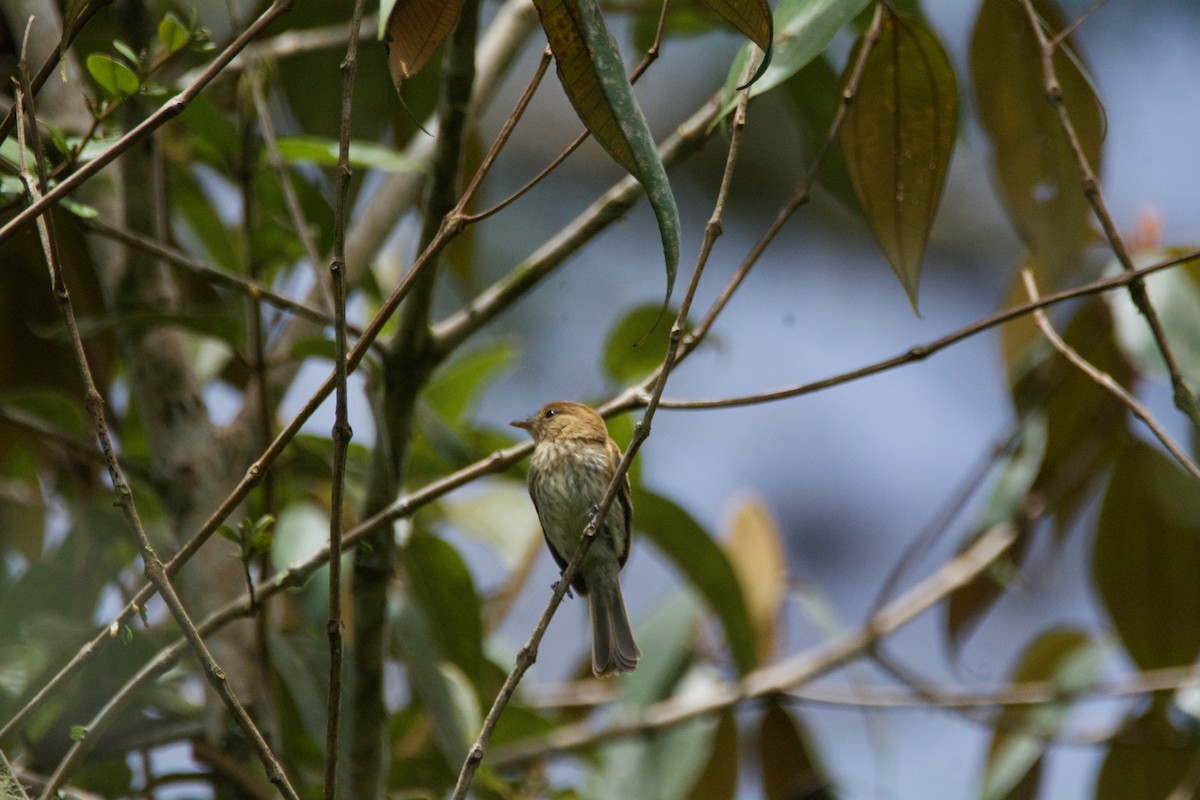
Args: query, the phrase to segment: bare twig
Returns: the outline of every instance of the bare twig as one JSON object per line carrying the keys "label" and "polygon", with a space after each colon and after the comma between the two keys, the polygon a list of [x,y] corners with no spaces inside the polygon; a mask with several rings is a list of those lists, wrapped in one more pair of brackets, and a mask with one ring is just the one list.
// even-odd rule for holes
{"label": "bare twig", "polygon": [[[290,800],[299,799],[270,748],[230,687],[222,671],[193,625],[143,527],[132,492],[115,455],[104,414],[104,401],[95,384],[76,320],[72,302],[59,263],[52,219],[43,203],[43,212],[34,215],[55,298],[67,329],[73,353],[85,391],[85,405],[106,463],[116,500],[141,552],[147,577],[162,597],[197,657],[208,680],[230,710],[262,761],[270,780]],[[18,120],[17,129],[22,166],[21,178],[32,201],[30,208],[38,207],[46,181],[42,149],[37,127],[27,63],[23,55],[19,66],[20,84],[16,96]],[[32,154],[38,173],[38,180],[34,179],[27,166],[27,144],[20,118],[24,116],[26,103],[32,133]],[[41,800],[49,800],[65,779],[69,765],[66,759],[56,769],[42,793]]]}
{"label": "bare twig", "polygon": [[336,345],[335,366],[336,395],[335,420],[332,431],[333,461],[330,516],[327,638],[329,642],[330,664],[327,705],[326,750],[324,776],[324,800],[335,800],[338,793],[338,773],[342,703],[343,643],[344,622],[342,608],[341,562],[345,479],[347,451],[353,433],[348,419],[345,255],[346,226],[349,215],[349,187],[352,174],[349,159],[353,90],[357,67],[357,47],[365,0],[357,0],[348,39],[347,52],[341,66],[342,78],[338,165],[334,225],[333,254],[329,265],[335,318],[334,328]]}
{"label": "bare twig", "polygon": [[[1073,365],[1104,389],[1112,394],[1142,422],[1186,471],[1200,481],[1200,469],[1184,450],[1158,422],[1147,408],[1109,375],[1100,370],[1084,358],[1062,338],[1052,326],[1044,310],[1038,309],[1033,312],[1034,321],[1041,332],[1055,349]],[[1022,267],[1021,276],[1031,301],[1036,301],[1039,296],[1035,280],[1028,267]]]}
{"label": "bare twig", "polygon": [[1025,316],[1038,309],[1045,308],[1072,299],[1126,287],[1152,273],[1200,259],[1200,249],[1143,268],[1047,295],[1036,301],[1028,302],[993,314],[969,324],[935,340],[912,347],[900,354],[859,368],[822,379],[771,391],[723,398],[695,400],[665,399],[662,403],[664,408],[695,410],[743,406],[771,402],[812,393],[854,381],[924,359],[960,341],[1005,323]]}
{"label": "bare twig", "polygon": [[[1065,104],[1062,88],[1054,64],[1054,52],[1060,41],[1048,37],[1030,0],[1023,0],[1023,5],[1040,48],[1046,95],[1056,113],[1080,172],[1084,194],[1092,207],[1112,251],[1126,273],[1137,271],[1128,249],[1106,205],[1098,179],[1089,163]],[[1136,280],[1129,284],[1128,290],[1132,301],[1147,322],[1170,375],[1176,407],[1189,418],[1194,426],[1200,429],[1200,408],[1193,393],[1184,380],[1157,313],[1150,301],[1143,282]]]}

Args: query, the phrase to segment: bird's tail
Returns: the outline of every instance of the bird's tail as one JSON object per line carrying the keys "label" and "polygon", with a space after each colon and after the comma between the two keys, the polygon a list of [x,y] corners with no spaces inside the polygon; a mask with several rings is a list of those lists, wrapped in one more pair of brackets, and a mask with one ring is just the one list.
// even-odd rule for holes
{"label": "bird's tail", "polygon": [[599,677],[610,677],[634,670],[641,656],[640,651],[635,642],[624,604],[620,586],[614,575],[612,581],[604,581],[590,587],[590,603],[592,627],[592,657],[594,674]]}

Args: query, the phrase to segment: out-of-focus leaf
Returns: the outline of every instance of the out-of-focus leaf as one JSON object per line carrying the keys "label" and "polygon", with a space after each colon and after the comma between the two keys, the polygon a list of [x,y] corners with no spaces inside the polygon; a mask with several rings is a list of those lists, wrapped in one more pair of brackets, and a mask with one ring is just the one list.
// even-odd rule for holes
{"label": "out-of-focus leaf", "polygon": [[531,548],[541,545],[541,530],[536,513],[524,484],[506,480],[497,480],[484,483],[478,492],[468,493],[461,497],[453,495],[442,501],[440,506],[447,522],[464,535],[481,542],[492,548],[506,569],[513,570],[526,559]]}
{"label": "out-of-focus leaf", "polygon": [[159,40],[169,54],[173,54],[186,47],[191,38],[188,28],[173,12],[167,12],[158,25],[157,32]]}
{"label": "out-of-focus leaf", "polygon": [[389,72],[397,88],[407,79],[422,69],[453,29],[463,8],[463,0],[382,0],[380,17],[380,38],[386,42]]}
{"label": "out-of-focus leaf", "polygon": [[326,733],[326,709],[328,669],[328,641],[324,635],[317,636],[313,630],[286,634],[272,630],[270,634],[271,656],[275,673],[290,696],[291,703],[304,736],[300,738],[295,731],[285,733],[294,743],[318,754],[322,752]]}
{"label": "out-of-focus leaf", "polygon": [[604,349],[603,365],[610,378],[621,385],[644,377],[660,365],[667,352],[670,337],[671,325],[665,321],[660,322],[660,314],[667,318],[672,318],[676,315],[673,309],[664,310],[658,305],[642,305],[632,310],[619,320],[609,333]]}
{"label": "out-of-focus leaf", "polygon": [[[819,55],[783,83],[786,106],[800,130],[806,169],[817,156],[832,126],[840,99],[839,78],[825,57]],[[835,139],[827,151],[818,169],[817,177],[820,184],[850,210],[862,213],[849,176],[842,151]]]}
{"label": "out-of-focus leaf", "polygon": [[240,239],[227,227],[210,198],[201,187],[190,170],[177,168],[170,170],[169,191],[172,208],[177,211],[181,220],[212,262],[228,272],[237,272],[242,262]]}
{"label": "out-of-focus leaf", "polygon": [[86,65],[89,73],[105,92],[114,97],[125,97],[135,94],[140,86],[140,80],[136,73],[120,60],[103,53],[91,53],[86,60]]}
{"label": "out-of-focus leaf", "polygon": [[[1147,295],[1158,316],[1172,352],[1187,383],[1195,387],[1200,380],[1200,261],[1191,261],[1169,270],[1165,270],[1146,276],[1144,283]],[[1128,292],[1120,291],[1103,294],[1113,314],[1117,341],[1126,357],[1142,372],[1163,375],[1168,374],[1161,352],[1145,319],[1133,304]],[[1157,250],[1138,254],[1136,266],[1145,266],[1182,255],[1181,250]],[[1121,265],[1113,263],[1106,272],[1116,275]]]}
{"label": "out-of-focus leaf", "polygon": [[[1000,468],[993,482],[990,496],[977,526],[978,530],[988,530],[997,525],[1018,523],[1022,508],[1040,470],[1044,455],[1047,435],[1044,414],[1029,411],[1020,421],[1020,438],[1010,457]],[[950,595],[946,607],[946,635],[951,646],[956,649],[975,631],[985,615],[1006,592],[1011,579],[1022,567],[1029,548],[1028,535],[1021,535],[1006,555],[993,566]]]}
{"label": "out-of-focus leaf", "polygon": [[1127,800],[1131,798],[1167,798],[1183,780],[1196,756],[1195,743],[1186,741],[1183,735],[1170,725],[1162,703],[1155,703],[1143,715],[1128,723],[1110,745],[1098,775],[1094,797],[1098,800]]}
{"label": "out-of-focus leaf", "polygon": [[[868,0],[781,0],[775,11],[774,55],[769,66],[750,88],[751,96],[756,96],[776,87],[808,64],[823,51],[838,31],[852,20],[867,4]],[[751,49],[748,44],[741,50],[732,63],[724,88],[724,99],[721,118],[731,112],[737,103],[736,91],[743,79]]]}
{"label": "out-of-focus leaf", "polygon": [[454,631],[438,631],[439,619],[429,617],[408,598],[400,598],[393,618],[397,630],[396,643],[402,654],[410,683],[427,714],[433,730],[433,735],[444,757],[451,763],[461,763],[483,718],[471,682],[454,665],[439,658],[441,643],[434,640],[444,639]]}
{"label": "out-of-focus leaf", "polygon": [[1063,693],[1065,699],[1031,706],[1005,706],[997,717],[980,794],[981,800],[1015,800],[1019,797],[1036,798],[1037,780],[1033,768],[1040,763],[1047,747],[1047,737],[1057,730],[1071,711],[1070,695],[1084,690],[1094,681],[1104,650],[1086,633],[1068,629],[1052,629],[1035,638],[1025,650],[1010,679],[1012,683],[1048,682]]}
{"label": "out-of-focus leaf", "polygon": [[[339,162],[339,141],[321,137],[296,135],[281,137],[277,140],[278,151],[286,161],[293,163],[311,163],[323,166],[336,166]],[[349,146],[349,162],[352,167],[377,169],[389,172],[421,172],[422,167],[392,148],[372,142],[352,141]]]}
{"label": "out-of-focus leaf", "polygon": [[677,691],[679,682],[693,659],[690,644],[700,621],[700,610],[696,595],[686,590],[680,590],[659,603],[647,619],[640,620],[635,631],[643,656],[637,670],[622,679],[621,696],[623,704],[633,708],[639,708],[667,698]]}
{"label": "out-of-focus leaf", "polygon": [[801,797],[811,800],[833,800],[834,796],[819,760],[812,749],[810,736],[775,697],[768,702],[760,727],[758,743],[764,800],[791,800]]}
{"label": "out-of-focus leaf", "polygon": [[619,164],[642,184],[657,219],[662,241],[667,277],[666,298],[669,299],[675,280],[680,250],[680,225],[678,212],[666,172],[643,114],[634,96],[616,45],[606,27],[596,0],[534,0],[555,59],[558,75],[570,101],[589,132]]}
{"label": "out-of-focus leaf", "polygon": [[[22,480],[0,477],[0,557],[7,552],[16,552],[31,561],[41,556],[44,541],[46,506],[36,480]],[[6,434],[5,428],[0,423],[0,435]]]}
{"label": "out-of-focus leaf", "polygon": [[741,503],[733,516],[725,549],[739,581],[755,631],[759,663],[766,663],[772,655],[776,640],[776,623],[788,589],[788,580],[786,555],[781,533],[770,511],[760,499],[754,498]]}
{"label": "out-of-focus leaf", "polygon": [[[668,8],[663,28],[663,41],[673,37],[697,36],[709,33],[723,23],[703,6],[671,4]],[[645,53],[651,47],[657,34],[661,5],[656,5],[652,8],[646,7],[635,16],[632,28],[634,50]]]}
{"label": "out-of-focus leaf", "polygon": [[1157,450],[1143,443],[1132,444],[1122,453],[1112,473],[1101,508],[1093,552],[1093,573],[1098,593],[1121,640],[1134,662],[1144,670],[1192,663],[1200,652],[1200,628],[1194,621],[1200,618],[1200,484]]}
{"label": "out-of-focus leaf", "polygon": [[738,773],[738,742],[736,718],[729,710],[721,713],[712,740],[708,761],[687,796],[687,800],[732,800],[736,793]]}
{"label": "out-of-focus leaf", "polygon": [[[841,149],[857,196],[871,230],[916,310],[922,257],[939,204],[954,147],[958,107],[958,88],[951,62],[935,34],[919,22],[888,14],[883,18],[878,40],[867,56],[855,100],[848,108],[840,134]],[[861,37],[848,61],[853,65],[864,43]]]}
{"label": "out-of-focus leaf", "polygon": [[[1058,531],[1066,531],[1086,500],[1093,486],[1110,464],[1124,441],[1128,412],[1123,403],[1058,354],[1050,351],[1043,362],[1025,373],[1013,389],[1015,406],[1023,413],[1040,408],[1045,414],[1047,433],[1045,453],[1034,491],[1039,492],[1055,515]],[[1135,374],[1115,343],[1111,315],[1103,300],[1093,299],[1080,308],[1062,333],[1064,340],[1088,361],[1127,389],[1132,387]]]}
{"label": "out-of-focus leaf", "polygon": [[756,664],[756,645],[754,631],[736,574],[721,549],[690,515],[669,500],[645,491],[634,491],[635,522],[655,544],[682,572],[711,609],[721,620],[728,638],[733,661],[740,675],[749,672]]}
{"label": "out-of-focus leaf", "polygon": [[508,343],[500,342],[487,345],[458,356],[435,371],[424,394],[425,398],[433,409],[449,422],[459,423],[484,391],[515,359],[515,349]]}
{"label": "out-of-focus leaf", "polygon": [[416,531],[401,552],[410,592],[429,624],[429,634],[442,657],[458,667],[473,684],[479,679],[483,661],[483,630],[478,600],[469,571],[456,550],[449,544],[437,537],[422,531]]}
{"label": "out-of-focus leaf", "polygon": [[128,45],[118,39],[113,41],[112,44],[115,50],[125,57],[128,62],[135,67],[140,67],[141,60],[138,54]]}
{"label": "out-of-focus leaf", "polygon": [[[985,0],[977,17],[970,47],[970,61],[980,121],[992,144],[1001,197],[1016,230],[1045,272],[1041,283],[1045,292],[1057,287],[1063,277],[1078,267],[1088,236],[1088,203],[1081,187],[1081,177],[1074,157],[1053,107],[1047,102],[1039,45],[1022,4],[1008,0]],[[1066,106],[1086,158],[1098,174],[1104,122],[1101,106],[1086,75],[1081,70],[1082,61],[1069,39],[1056,46],[1053,62]],[[1065,27],[1063,16],[1052,0],[1035,0],[1034,7],[1052,36]]]}

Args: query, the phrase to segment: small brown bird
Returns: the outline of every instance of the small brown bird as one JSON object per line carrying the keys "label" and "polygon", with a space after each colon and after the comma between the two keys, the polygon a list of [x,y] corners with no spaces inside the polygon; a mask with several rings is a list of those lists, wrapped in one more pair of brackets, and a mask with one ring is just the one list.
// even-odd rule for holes
{"label": "small brown bird", "polygon": [[[547,404],[530,418],[510,423],[529,432],[535,443],[528,473],[528,487],[551,552],[560,568],[564,570],[580,543],[585,526],[598,507],[621,459],[621,450],[608,435],[602,418],[592,409],[576,402],[558,401]],[[572,583],[574,590],[590,599],[593,673],[605,678],[635,669],[641,655],[633,637],[617,576],[628,556],[631,540],[632,507],[629,482],[626,477]]]}

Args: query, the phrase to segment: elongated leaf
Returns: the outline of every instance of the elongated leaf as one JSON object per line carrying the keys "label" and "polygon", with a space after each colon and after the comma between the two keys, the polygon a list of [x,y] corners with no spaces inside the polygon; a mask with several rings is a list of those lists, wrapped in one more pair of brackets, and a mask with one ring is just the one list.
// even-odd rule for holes
{"label": "elongated leaf", "polygon": [[777,699],[772,698],[762,719],[759,735],[759,749],[763,786],[762,797],[766,800],[789,800],[800,797],[816,800],[832,800],[833,796],[819,763],[810,749],[810,736]]}
{"label": "elongated leaf", "polygon": [[556,62],[557,73],[570,101],[589,132],[619,164],[643,185],[657,220],[662,241],[667,275],[666,298],[670,297],[676,275],[680,245],[680,226],[678,210],[665,170],[642,112],[635,99],[615,42],[606,27],[595,0],[534,0]]}
{"label": "elongated leaf", "polygon": [[[851,21],[867,4],[869,0],[782,0],[776,8],[773,55],[769,66],[750,88],[751,96],[756,96],[777,86],[798,72],[821,53],[840,29]],[[721,118],[731,112],[736,104],[736,90],[742,81],[751,50],[748,44],[735,57],[726,80]]]}
{"label": "elongated leaf", "polygon": [[[840,134],[843,155],[857,196],[871,230],[916,310],[922,257],[939,204],[954,147],[958,107],[957,83],[949,58],[935,35],[921,23],[888,14],[882,21],[879,40],[868,54],[855,100],[848,109]],[[864,42],[860,38],[848,62],[854,64]]]}
{"label": "elongated leaf", "polygon": [[[981,800],[1014,800],[1018,797],[1035,797],[1040,772],[1037,768],[1047,748],[1047,737],[1058,729],[1071,709],[1070,700],[1065,699],[1033,706],[1006,706],[997,718],[980,795]],[[1094,680],[1104,651],[1086,633],[1067,629],[1055,629],[1042,634],[1027,647],[1011,677],[1012,683],[1048,681],[1066,695],[1084,690]]]}
{"label": "elongated leaf", "polygon": [[402,551],[411,594],[429,626],[429,634],[443,657],[458,667],[471,682],[478,681],[483,662],[483,630],[478,601],[469,571],[456,550],[438,537],[422,532],[416,532]]}
{"label": "elongated leaf", "polygon": [[769,510],[760,499],[755,498],[745,502],[738,507],[731,524],[726,551],[739,581],[756,634],[759,663],[766,663],[772,655],[776,639],[775,634],[776,622],[788,590],[787,560],[781,533]]}
{"label": "elongated leaf", "polygon": [[753,76],[737,88],[742,89],[758,80],[769,67],[773,56],[773,19],[769,5],[766,0],[704,0],[705,5],[715,13],[742,33],[763,51],[763,56]]}
{"label": "elongated leaf", "polygon": [[648,492],[634,491],[635,522],[647,535],[675,564],[721,620],[728,638],[733,660],[739,672],[744,674],[756,665],[756,649],[754,632],[736,574],[721,549],[690,515],[669,500]]}
{"label": "elongated leaf", "polygon": [[397,88],[405,80],[421,70],[433,56],[437,49],[453,29],[462,9],[463,0],[394,0],[386,1],[381,4],[380,20],[382,25],[380,37],[386,42],[389,71]]}
{"label": "elongated leaf", "polygon": [[[970,62],[980,120],[992,144],[1000,193],[1016,231],[1046,271],[1044,289],[1054,288],[1065,274],[1077,267],[1088,236],[1087,220],[1089,211],[1076,161],[1053,108],[1047,101],[1039,47],[1022,3],[1007,0],[986,0],[980,10],[970,46]],[[1103,125],[1101,106],[1080,66],[1081,60],[1068,40],[1057,47],[1053,61],[1067,109],[1092,169],[1098,173]],[[1051,0],[1034,0],[1035,9],[1052,35],[1064,27],[1063,16]]]}
{"label": "elongated leaf", "polygon": [[738,774],[738,734],[736,720],[732,712],[727,710],[718,716],[718,723],[713,737],[708,761],[688,795],[686,800],[732,800],[735,796]]}
{"label": "elongated leaf", "polygon": [[1187,739],[1185,735],[1173,726],[1167,714],[1165,703],[1156,701],[1144,714],[1128,722],[1113,740],[1099,772],[1094,796],[1095,800],[1126,800],[1130,798],[1159,798],[1178,797],[1173,792],[1185,779],[1196,756],[1195,742]]}
{"label": "elongated leaf", "polygon": [[[277,144],[280,154],[287,161],[313,163],[324,166],[336,166],[339,162],[339,142],[322,137],[298,136],[279,137]],[[371,142],[351,141],[349,145],[349,162],[352,167],[374,168],[390,172],[416,172],[424,168],[402,154],[386,146]]]}
{"label": "elongated leaf", "polygon": [[1141,442],[1126,448],[1113,470],[1101,509],[1093,552],[1093,572],[1097,590],[1120,638],[1132,659],[1144,670],[1192,663],[1200,652],[1200,572],[1200,484],[1159,451]]}

